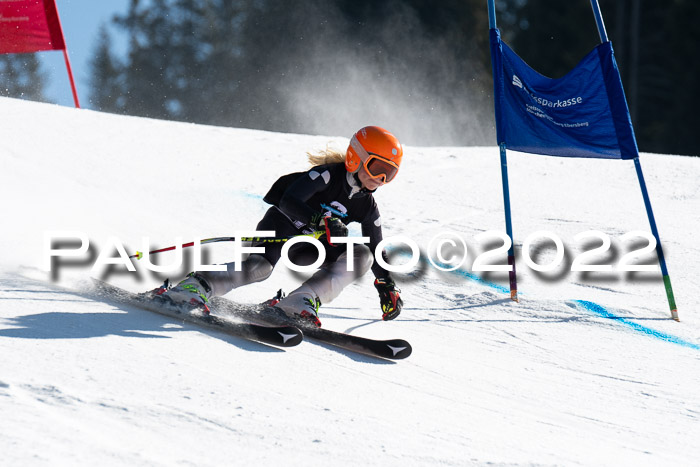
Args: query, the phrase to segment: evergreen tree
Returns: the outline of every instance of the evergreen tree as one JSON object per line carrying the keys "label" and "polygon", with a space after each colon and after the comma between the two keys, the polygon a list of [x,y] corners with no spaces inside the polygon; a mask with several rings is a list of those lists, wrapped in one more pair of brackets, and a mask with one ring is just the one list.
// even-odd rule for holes
{"label": "evergreen tree", "polygon": [[696,130],[700,125],[700,116],[697,111],[700,106],[700,91],[697,84],[700,73],[700,63],[695,59],[700,42],[700,33],[696,24],[700,16],[700,2],[692,0],[676,0],[672,2],[657,2],[634,0],[626,4],[639,3],[639,24],[635,27],[630,26],[628,36],[628,56],[621,68],[626,91],[630,97],[640,149],[655,152],[700,155],[700,141]]}
{"label": "evergreen tree", "polygon": [[172,5],[168,0],[151,0],[145,3],[138,0],[131,0],[129,11],[125,17],[118,17],[116,23],[127,31],[130,42],[127,63],[123,70],[124,90],[124,100],[123,111],[131,115],[138,115],[155,118],[176,119],[180,118],[180,110],[174,88],[173,69],[170,65],[171,57],[169,48],[171,35],[177,29],[173,26]]}
{"label": "evergreen tree", "polygon": [[237,99],[245,92],[239,87],[240,76],[244,71],[241,62],[241,47],[243,28],[247,12],[251,9],[254,2],[245,0],[234,1],[226,0],[209,0],[205,2],[194,0],[181,0],[176,3],[177,31],[171,39],[172,65],[178,69],[177,76],[187,77],[180,82],[180,102],[187,120],[232,126],[240,122],[235,117]]}
{"label": "evergreen tree", "polygon": [[[280,131],[345,135],[367,122],[384,123],[410,144],[492,144],[494,139],[487,10],[484,0],[312,0],[131,0],[128,12],[114,21],[130,38],[128,54],[121,63],[109,55],[108,38],[103,32],[93,65],[94,105],[106,110],[160,118]],[[648,0],[600,0],[627,94],[641,150],[698,154],[698,140],[693,133],[698,120],[697,60],[679,60],[673,50],[692,57],[700,39],[692,19],[700,17],[700,2],[685,0],[663,2]],[[560,77],[573,68],[599,41],[589,1],[563,2],[559,0],[497,0],[498,23],[504,37],[533,68],[550,77]]]}
{"label": "evergreen tree", "polygon": [[129,40],[129,51],[124,64],[117,73],[123,90],[122,103],[118,106],[119,110],[129,114],[213,124],[233,125],[230,117],[233,98],[237,92],[236,65],[241,53],[237,46],[245,4],[254,2],[220,0],[132,0],[127,14],[115,17],[115,24],[127,33]]}
{"label": "evergreen tree", "polygon": [[0,95],[10,97],[20,98],[29,100],[49,102],[44,93],[45,84],[45,73],[41,70],[40,62],[36,54],[30,53],[25,54],[6,54],[0,55]]}
{"label": "evergreen tree", "polygon": [[[487,13],[480,1],[449,1],[432,4],[420,0],[406,1],[388,0],[327,2],[315,0],[300,0],[290,8],[285,2],[269,2],[245,24],[244,62],[246,69],[253,73],[243,87],[256,90],[246,95],[242,114],[249,125],[284,131],[336,134],[346,134],[369,121],[381,122],[403,136],[405,141],[426,144],[485,144],[492,139],[489,132],[492,127],[488,52],[479,48],[479,40],[488,41]],[[481,32],[483,39],[476,39]]]}
{"label": "evergreen tree", "polygon": [[107,27],[103,24],[100,28],[98,38],[90,65],[91,69],[90,88],[90,97],[89,99],[91,108],[103,111],[117,113],[123,112],[124,105],[123,88],[120,78],[122,67],[113,56],[110,48],[111,40]]}
{"label": "evergreen tree", "polygon": [[[107,37],[100,40],[93,69],[94,100],[102,109],[160,118],[281,131],[345,134],[370,121],[380,122],[408,136],[406,140],[428,144],[489,143],[492,129],[486,10],[479,0],[450,0],[434,5],[426,0],[333,1],[307,0],[284,2],[268,0],[132,0],[127,13],[116,18],[114,23],[129,36],[129,52],[121,67],[109,56]],[[120,99],[113,98],[116,89],[121,89]]]}

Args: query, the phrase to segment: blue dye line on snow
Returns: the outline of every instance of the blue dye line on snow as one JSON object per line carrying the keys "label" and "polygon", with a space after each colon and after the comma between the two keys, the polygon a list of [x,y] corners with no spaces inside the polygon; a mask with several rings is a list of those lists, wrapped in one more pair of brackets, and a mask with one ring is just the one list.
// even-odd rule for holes
{"label": "blue dye line on snow", "polygon": [[262,201],[264,197],[263,195],[248,193],[243,193],[243,196],[249,198],[253,199],[260,200]]}
{"label": "blue dye line on snow", "polygon": [[[447,270],[451,265],[441,263],[437,263],[437,265],[447,269],[440,271],[462,276],[493,289],[502,293],[510,293],[510,288],[484,279],[478,275],[461,269]],[[421,254],[420,261],[425,264],[433,264],[428,260],[424,259]],[[401,253],[400,256],[410,256],[405,253]],[[392,248],[387,248],[387,252],[391,252]]]}
{"label": "blue dye line on snow", "polygon": [[[700,345],[683,339],[673,335],[664,333],[660,331],[641,325],[629,319],[617,316],[602,306],[594,302],[581,300],[572,301],[580,308],[607,319],[611,319],[638,332],[654,338],[696,350],[700,350]],[[458,269],[449,272],[460,275],[500,292],[506,293],[510,293],[510,288],[488,281],[473,273]]]}
{"label": "blue dye line on snow", "polygon": [[700,350],[700,345],[687,341],[678,337],[655,330],[639,324],[629,319],[620,317],[615,315],[600,305],[593,302],[581,300],[576,300],[573,302],[580,307],[597,315],[609,319],[613,319],[622,324],[633,329],[638,332],[642,333],[661,340],[697,350]]}
{"label": "blue dye line on snow", "polygon": [[449,271],[442,271],[444,272],[448,272],[462,276],[493,289],[502,293],[510,293],[510,288],[486,280],[476,274],[466,271],[459,269]]}

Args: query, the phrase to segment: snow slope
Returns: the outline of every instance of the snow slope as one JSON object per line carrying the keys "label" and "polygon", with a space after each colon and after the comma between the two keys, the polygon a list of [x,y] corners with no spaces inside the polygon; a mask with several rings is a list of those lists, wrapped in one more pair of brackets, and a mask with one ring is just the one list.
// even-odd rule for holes
{"label": "snow slope", "polygon": [[[0,447],[4,465],[455,465],[553,464],[576,465],[696,465],[700,455],[700,329],[697,287],[699,250],[694,235],[700,225],[700,159],[644,153],[642,160],[679,308],[681,323],[670,320],[660,273],[572,273],[567,269],[585,245],[572,239],[580,232],[597,229],[612,237],[614,250],[600,259],[614,264],[629,247],[618,240],[624,232],[649,229],[631,162],[564,159],[512,153],[509,158],[514,229],[517,248],[534,231],[549,230],[565,240],[567,254],[564,265],[552,273],[536,274],[518,257],[519,304],[509,301],[504,273],[471,273],[472,260],[489,242],[474,240],[480,232],[504,229],[498,148],[407,148],[399,178],[377,193],[387,236],[408,235],[426,251],[432,236],[448,230],[467,240],[471,256],[458,272],[439,272],[424,259],[414,273],[397,275],[407,305],[397,321],[382,323],[371,276],[364,277],[320,311],[324,327],[372,337],[402,337],[413,343],[414,355],[401,362],[380,361],[309,342],[283,350],[178,323],[138,309],[91,301],[79,292],[66,292],[62,287],[90,275],[92,260],[59,268],[58,284],[41,272],[45,231],[78,230],[86,233],[96,256],[115,236],[131,250],[139,249],[146,235],[156,247],[253,228],[266,207],[261,198],[277,176],[306,168],[304,151],[347,144],[347,137],[321,137],[202,126],[126,117],[0,98],[0,184],[2,223],[0,234]],[[280,287],[291,290],[301,279],[279,267],[268,281],[231,292],[227,298],[252,303],[268,297]],[[139,267],[138,275],[116,269],[105,278],[136,292],[154,286],[162,278]],[[209,249],[213,262],[230,258],[230,244]],[[540,248],[537,261],[544,264],[553,258],[553,248]],[[641,259],[653,264],[651,253]]]}

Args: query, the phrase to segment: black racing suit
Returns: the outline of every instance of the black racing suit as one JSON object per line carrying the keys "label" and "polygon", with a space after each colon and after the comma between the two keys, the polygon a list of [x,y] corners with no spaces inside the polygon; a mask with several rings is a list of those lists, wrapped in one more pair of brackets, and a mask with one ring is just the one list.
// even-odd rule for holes
{"label": "black racing suit", "polygon": [[[314,221],[321,215],[339,218],[343,223],[360,222],[362,231],[362,235],[370,239],[367,245],[373,254],[382,239],[381,216],[371,191],[362,188],[357,176],[348,173],[343,163],[334,163],[314,167],[309,171],[290,174],[279,178],[265,197],[265,201],[273,205],[267,212],[257,226],[257,230],[274,230],[277,236],[288,236],[314,232]],[[304,265],[314,263],[318,254],[314,246],[302,242],[291,248],[288,255],[295,264]],[[269,243],[263,256],[274,266],[280,258],[282,245]],[[332,248],[326,241],[326,263],[335,261],[348,248],[344,243]],[[372,265],[372,270],[376,278],[390,279],[390,273],[375,261]],[[386,253],[382,251],[383,259],[387,261]]]}
{"label": "black racing suit", "polygon": [[[339,244],[334,247],[323,242],[327,259],[313,275],[301,285],[312,289],[322,303],[329,303],[350,283],[368,271],[370,267],[377,278],[391,280],[389,272],[373,261],[373,254],[382,239],[380,214],[371,192],[362,188],[355,176],[347,173],[343,163],[337,163],[318,166],[306,172],[293,173],[282,177],[274,184],[264,199],[272,205],[257,226],[258,231],[274,231],[276,236],[283,237],[312,233],[315,229],[314,221],[325,215],[340,218],[344,223],[359,222],[362,227],[362,235],[371,239],[367,245],[353,245]],[[244,261],[240,270],[236,270],[236,262],[226,263],[226,271],[203,271],[196,274],[213,296],[221,296],[238,287],[268,279],[280,257],[284,243],[264,243],[265,253],[253,253]],[[293,245],[288,252],[289,259],[298,266],[305,266],[315,263],[318,257],[318,251],[314,245],[303,242]],[[348,248],[352,248],[354,261],[352,270],[347,269]],[[383,259],[387,261],[386,253],[382,251]]]}

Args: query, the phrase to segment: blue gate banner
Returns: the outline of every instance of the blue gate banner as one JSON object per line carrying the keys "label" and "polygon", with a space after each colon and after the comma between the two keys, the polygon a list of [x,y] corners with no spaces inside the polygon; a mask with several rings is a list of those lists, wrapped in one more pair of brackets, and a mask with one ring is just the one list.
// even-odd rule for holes
{"label": "blue gate banner", "polygon": [[551,79],[540,74],[527,65],[510,47],[501,40],[498,29],[490,29],[492,63],[494,78],[495,107],[498,144],[505,143],[507,148],[523,152],[556,156],[620,159],[632,159],[638,156],[638,150],[620,77],[610,41],[603,43],[594,49],[567,75],[558,79]]}

